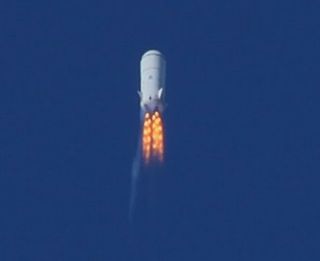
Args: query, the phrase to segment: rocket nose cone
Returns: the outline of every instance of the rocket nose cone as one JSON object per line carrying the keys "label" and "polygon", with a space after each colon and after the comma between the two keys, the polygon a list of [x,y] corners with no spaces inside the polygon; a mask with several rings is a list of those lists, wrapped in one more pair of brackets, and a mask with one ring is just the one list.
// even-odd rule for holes
{"label": "rocket nose cone", "polygon": [[143,58],[146,56],[151,55],[162,56],[162,53],[160,51],[156,50],[150,50],[146,52],[145,52],[142,57]]}

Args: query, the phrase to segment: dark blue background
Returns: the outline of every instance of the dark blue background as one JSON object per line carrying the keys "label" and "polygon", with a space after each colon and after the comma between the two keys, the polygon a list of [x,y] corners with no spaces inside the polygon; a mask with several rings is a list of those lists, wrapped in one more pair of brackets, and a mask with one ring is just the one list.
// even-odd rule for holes
{"label": "dark blue background", "polygon": [[320,212],[319,199],[320,141],[319,111],[320,25],[319,8],[310,1],[246,1],[239,1],[157,1],[126,1],[12,1],[0,7],[0,134],[0,260],[130,260],[128,210],[131,165],[136,148],[139,123],[139,102],[136,92],[139,87],[139,64],[141,55],[147,50],[154,48],[161,50],[167,57],[167,100],[166,123],[167,129],[166,198],[164,239],[161,246],[164,260],[319,260],[319,226]]}

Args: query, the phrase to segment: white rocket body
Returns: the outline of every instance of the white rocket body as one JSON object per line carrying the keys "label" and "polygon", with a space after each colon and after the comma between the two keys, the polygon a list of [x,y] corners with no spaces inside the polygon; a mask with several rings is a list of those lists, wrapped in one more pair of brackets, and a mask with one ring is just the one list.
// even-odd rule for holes
{"label": "white rocket body", "polygon": [[141,85],[139,93],[140,99],[140,104],[143,109],[150,112],[155,111],[163,112],[164,108],[165,82],[166,63],[163,55],[159,51],[153,50],[149,50],[142,56],[140,64],[140,69]]}

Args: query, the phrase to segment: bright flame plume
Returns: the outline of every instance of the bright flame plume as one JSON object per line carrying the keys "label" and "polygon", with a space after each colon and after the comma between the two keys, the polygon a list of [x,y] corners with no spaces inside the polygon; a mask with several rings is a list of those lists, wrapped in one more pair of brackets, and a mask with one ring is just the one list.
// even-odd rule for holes
{"label": "bright flame plume", "polygon": [[164,151],[164,132],[163,121],[159,112],[157,111],[153,113],[145,113],[143,124],[142,143],[142,147],[144,162],[148,163],[152,157],[160,161],[163,161]]}

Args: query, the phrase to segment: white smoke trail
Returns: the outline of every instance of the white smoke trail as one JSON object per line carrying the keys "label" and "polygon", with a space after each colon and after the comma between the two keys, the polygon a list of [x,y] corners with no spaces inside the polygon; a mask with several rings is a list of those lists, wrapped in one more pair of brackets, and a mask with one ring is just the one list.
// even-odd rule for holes
{"label": "white smoke trail", "polygon": [[136,205],[137,195],[137,191],[138,183],[140,175],[141,167],[141,160],[142,156],[141,153],[142,139],[141,135],[142,127],[141,128],[144,115],[145,111],[141,110],[140,115],[140,128],[139,133],[138,144],[135,157],[133,161],[131,176],[131,188],[129,206],[129,221],[132,225]]}
{"label": "white smoke trail", "polygon": [[129,220],[131,224],[133,221],[133,217],[135,209],[137,194],[137,187],[139,178],[141,157],[141,149],[140,151],[141,143],[141,139],[139,139],[139,142],[137,152],[135,158],[133,162],[132,168],[131,185],[131,189],[129,207]]}

